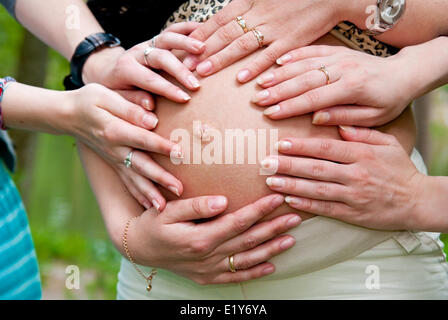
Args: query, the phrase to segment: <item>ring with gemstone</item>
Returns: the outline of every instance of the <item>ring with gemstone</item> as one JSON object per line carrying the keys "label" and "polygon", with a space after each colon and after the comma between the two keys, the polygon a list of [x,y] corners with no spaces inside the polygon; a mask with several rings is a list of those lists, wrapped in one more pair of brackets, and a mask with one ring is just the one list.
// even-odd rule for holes
{"label": "ring with gemstone", "polygon": [[244,33],[246,33],[250,30],[247,28],[247,24],[245,20],[242,16],[238,16],[236,19],[237,22],[243,30]]}
{"label": "ring with gemstone", "polygon": [[252,31],[256,38],[259,46],[260,48],[264,46],[264,36],[260,31],[256,29],[252,29],[251,31]]}
{"label": "ring with gemstone", "polygon": [[325,65],[321,65],[321,66],[318,70],[324,73],[326,78],[326,83],[328,86],[331,82],[330,83],[330,78],[329,74]]}
{"label": "ring with gemstone", "polygon": [[148,57],[151,52],[157,48],[150,46],[148,47],[144,50],[144,59],[147,66],[150,67],[150,65]]}
{"label": "ring with gemstone", "polygon": [[133,151],[130,151],[126,157],[125,161],[124,159],[124,164],[126,168],[130,168],[132,167],[132,163]]}

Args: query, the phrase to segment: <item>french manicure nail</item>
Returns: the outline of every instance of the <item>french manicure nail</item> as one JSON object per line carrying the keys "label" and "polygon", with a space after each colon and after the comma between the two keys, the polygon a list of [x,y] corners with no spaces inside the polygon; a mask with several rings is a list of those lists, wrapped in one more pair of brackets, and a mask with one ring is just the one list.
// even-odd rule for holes
{"label": "french manicure nail", "polygon": [[263,90],[259,92],[254,96],[252,97],[251,101],[255,103],[257,103],[267,99],[268,97],[269,99],[270,94],[269,90]]}
{"label": "french manicure nail", "polygon": [[183,159],[184,156],[183,153],[182,149],[180,145],[174,145],[170,153],[171,156],[178,159]]}
{"label": "french manicure nail", "polygon": [[144,99],[142,102],[144,108],[148,110],[150,110],[150,103],[149,99]]}
{"label": "french manicure nail", "polygon": [[173,186],[168,186],[168,190],[169,190],[173,193],[177,195],[179,198],[180,194],[178,188],[177,188]]}
{"label": "french manicure nail", "polygon": [[279,112],[281,108],[279,107],[281,106],[277,105],[275,106],[270,107],[266,109],[265,109],[263,113],[268,116],[273,114]]}
{"label": "french manicure nail", "polygon": [[200,84],[198,80],[195,76],[190,75],[188,78],[188,80],[192,87],[195,88],[195,89],[200,87]]}
{"label": "french manicure nail", "polygon": [[290,205],[296,205],[296,206],[300,205],[301,202],[300,199],[299,199],[295,197],[288,196],[285,198],[285,202],[289,204]]}
{"label": "french manicure nail", "polygon": [[276,143],[275,148],[279,151],[287,151],[291,149],[292,147],[292,143],[289,141],[280,141]]}
{"label": "french manicure nail", "polygon": [[270,72],[264,75],[259,77],[257,80],[257,84],[260,85],[266,84],[270,82],[274,79],[274,74]]}
{"label": "french manicure nail", "polygon": [[180,97],[185,101],[189,101],[191,98],[188,94],[181,90],[179,90],[178,93],[179,97]]}
{"label": "french manicure nail", "polygon": [[289,238],[281,242],[280,247],[283,249],[287,249],[291,247],[293,244],[294,246],[295,240],[293,238]]}
{"label": "french manicure nail", "polygon": [[291,55],[287,54],[277,59],[276,62],[278,65],[282,65],[288,62],[292,59]]}
{"label": "french manicure nail", "polygon": [[278,160],[273,158],[266,158],[261,162],[261,166],[265,169],[277,169],[278,167]]}
{"label": "french manicure nail", "polygon": [[278,178],[269,177],[266,181],[266,184],[271,187],[283,187],[285,186],[285,182],[284,179]]}
{"label": "french manicure nail", "polygon": [[328,122],[330,119],[330,114],[327,112],[318,112],[314,114],[312,122],[314,124],[323,124],[328,123]]}
{"label": "french manicure nail", "polygon": [[198,65],[196,69],[198,73],[203,75],[207,75],[211,72],[212,68],[212,63],[209,61],[204,61]]}
{"label": "french manicure nail", "polygon": [[158,119],[152,116],[146,115],[144,115],[143,118],[143,124],[147,127],[151,128],[155,128],[156,127],[158,123]]}
{"label": "french manicure nail", "polygon": [[152,203],[155,209],[159,212],[160,212],[159,208],[160,210],[160,205],[156,200],[152,200]]}
{"label": "french manicure nail", "polygon": [[298,225],[298,223],[302,220],[297,216],[295,216],[291,218],[287,221],[286,226],[289,228],[291,228],[297,225]]}
{"label": "french manicure nail", "polygon": [[273,266],[269,266],[263,269],[263,274],[269,274],[273,272],[274,272],[274,268]]}
{"label": "french manicure nail", "polygon": [[225,197],[219,196],[218,197],[214,197],[208,200],[208,205],[210,210],[216,210],[223,209],[226,205],[227,202]]}
{"label": "french manicure nail", "polygon": [[196,66],[198,61],[196,60],[198,59],[193,56],[187,56],[183,62],[186,67],[190,70],[193,70]]}
{"label": "french manicure nail", "polygon": [[344,126],[340,125],[339,127],[343,130],[350,134],[356,134],[356,132],[357,132],[355,127],[351,126]]}
{"label": "french manicure nail", "polygon": [[246,82],[249,78],[250,77],[250,73],[249,70],[245,69],[241,71],[240,71],[237,76],[238,81],[242,83]]}

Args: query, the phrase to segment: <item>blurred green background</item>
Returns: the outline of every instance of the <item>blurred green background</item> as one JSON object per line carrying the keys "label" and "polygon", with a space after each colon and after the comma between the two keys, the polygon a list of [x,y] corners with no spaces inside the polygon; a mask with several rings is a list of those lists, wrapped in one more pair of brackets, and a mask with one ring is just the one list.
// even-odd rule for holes
{"label": "blurred green background", "polygon": [[[38,255],[44,287],[44,299],[114,299],[116,292],[116,282],[120,256],[108,239],[100,214],[77,155],[74,139],[67,137],[58,137],[42,134],[33,134],[21,132],[12,132],[19,154],[19,169],[14,178],[22,194],[28,210],[31,227]],[[26,32],[7,13],[4,9],[0,6],[0,76],[10,75],[27,84],[40,85],[52,89],[62,90],[62,79],[69,71],[68,63],[58,54],[44,46]],[[417,116],[420,130],[419,144],[432,175],[448,175],[448,90],[440,89],[420,101]],[[66,290],[65,285],[65,268],[69,265],[77,265],[81,271],[81,290]],[[444,242],[448,243],[448,238],[444,235]]]}

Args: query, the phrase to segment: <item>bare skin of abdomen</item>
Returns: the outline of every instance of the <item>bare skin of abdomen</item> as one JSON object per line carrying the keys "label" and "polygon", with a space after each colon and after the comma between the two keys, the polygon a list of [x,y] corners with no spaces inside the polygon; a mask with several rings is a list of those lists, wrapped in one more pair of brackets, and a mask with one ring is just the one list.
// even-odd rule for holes
{"label": "bare skin of abdomen", "polygon": [[[201,89],[192,95],[191,101],[185,105],[172,102],[162,98],[157,99],[157,114],[159,118],[159,124],[155,132],[169,138],[174,129],[185,129],[189,134],[191,141],[194,139],[193,122],[197,121],[209,128],[219,130],[224,138],[226,129],[250,129],[255,130],[264,128],[267,133],[267,143],[269,147],[269,135],[272,129],[278,129],[278,138],[295,137],[304,138],[313,137],[341,139],[336,127],[314,126],[311,122],[311,115],[306,115],[283,120],[273,121],[263,115],[263,108],[258,107],[250,102],[251,97],[260,89],[254,81],[241,85],[236,81],[236,74],[253,57],[249,56],[216,74],[201,80]],[[190,141],[191,156],[189,164],[174,165],[169,158],[156,155],[152,157],[181,181],[185,190],[180,198],[188,198],[204,195],[223,195],[229,198],[229,206],[226,212],[232,212],[260,198],[274,192],[266,186],[266,175],[260,175],[260,166],[259,162],[264,159],[257,159],[257,164],[248,164],[248,149],[246,144],[245,151],[245,159],[243,164],[237,164],[235,159],[232,164],[193,164],[193,147]],[[402,114],[399,118],[380,130],[395,135],[406,149],[410,152],[414,144],[415,128],[413,117],[410,109]],[[276,216],[296,211],[284,204],[264,219],[271,219]],[[344,45],[329,34],[316,42],[316,44],[339,45]],[[171,193],[163,191],[164,196],[169,200],[177,199]],[[305,220],[313,216],[299,211],[300,216]],[[202,147],[206,146],[209,142],[203,142]],[[223,147],[228,147],[223,141]],[[225,153],[223,149],[223,163]]]}

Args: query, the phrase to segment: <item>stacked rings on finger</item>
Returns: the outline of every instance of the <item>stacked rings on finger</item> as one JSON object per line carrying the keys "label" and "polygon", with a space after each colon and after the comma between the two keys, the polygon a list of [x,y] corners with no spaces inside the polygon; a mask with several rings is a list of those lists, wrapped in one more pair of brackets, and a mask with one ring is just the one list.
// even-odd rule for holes
{"label": "stacked rings on finger", "polygon": [[321,65],[321,66],[318,70],[324,73],[326,77],[326,84],[329,85],[330,83],[330,77],[325,65]]}
{"label": "stacked rings on finger", "polygon": [[237,18],[236,16],[236,20],[237,22],[243,30],[245,32],[243,33],[247,33],[250,30],[247,28],[247,24],[245,20],[242,16],[238,16]]}
{"label": "stacked rings on finger", "polygon": [[256,29],[253,29],[251,30],[252,32],[255,36],[257,40],[258,44],[260,48],[264,46],[264,36],[260,31]]}
{"label": "stacked rings on finger", "polygon": [[126,168],[130,168],[132,167],[132,163],[133,151],[131,150],[126,157],[125,161],[124,159],[124,164]]}
{"label": "stacked rings on finger", "polygon": [[237,271],[234,264],[234,255],[230,255],[228,258],[229,264],[229,270],[233,273],[235,273]]}

